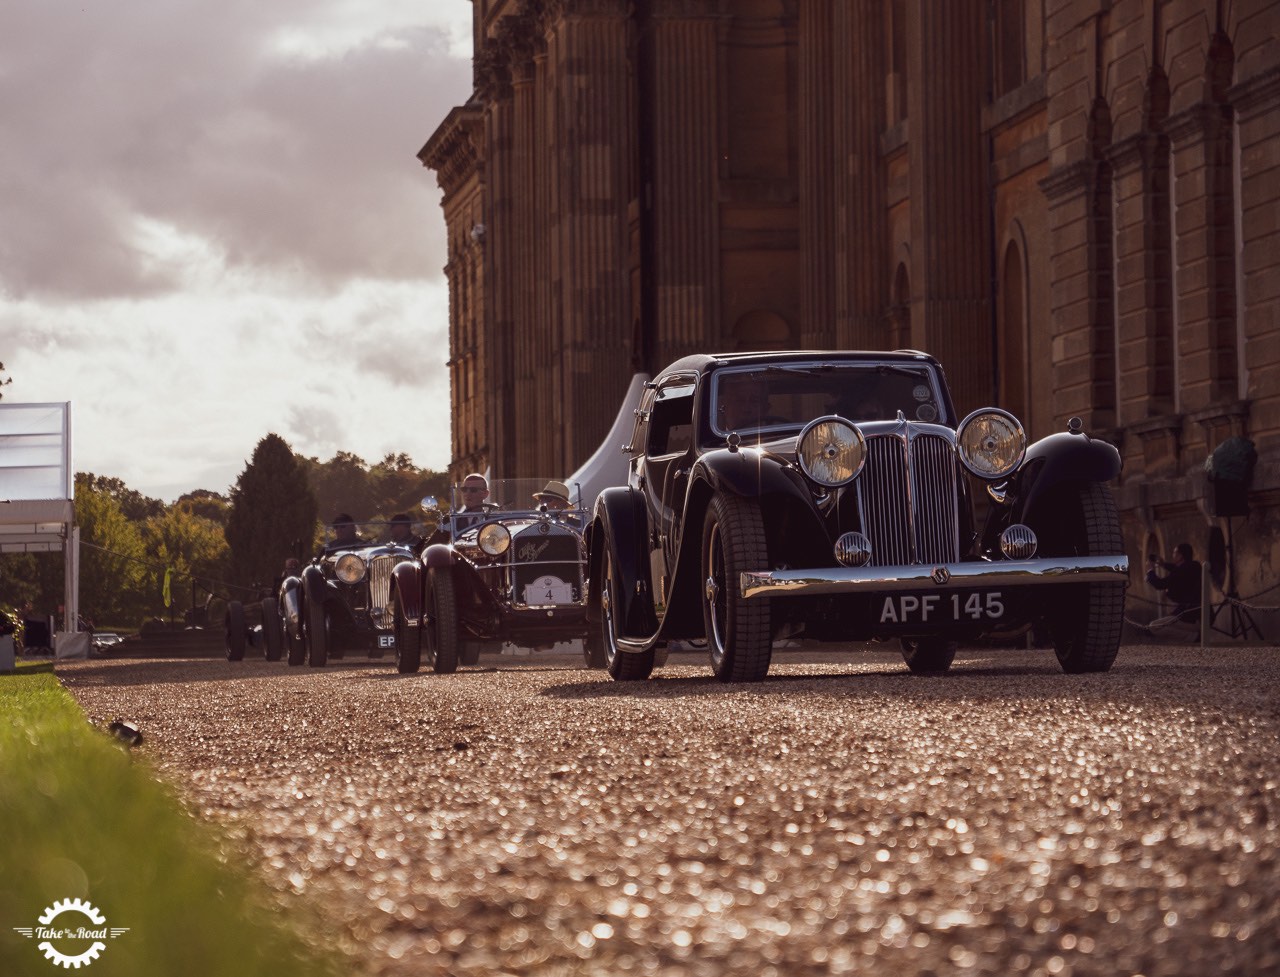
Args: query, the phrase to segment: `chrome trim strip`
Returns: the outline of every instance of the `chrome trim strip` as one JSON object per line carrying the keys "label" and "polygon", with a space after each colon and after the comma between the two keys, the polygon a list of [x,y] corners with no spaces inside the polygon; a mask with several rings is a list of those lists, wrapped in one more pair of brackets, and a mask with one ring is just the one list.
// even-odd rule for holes
{"label": "chrome trim strip", "polygon": [[[844,567],[742,572],[738,581],[742,598],[802,596],[835,594],[967,589],[981,587],[1082,583],[1126,582],[1129,571],[1128,555],[1116,555],[1056,558],[1046,557],[1023,561],[1015,561],[924,564],[916,566],[848,568]],[[945,577],[940,584],[935,576]]]}

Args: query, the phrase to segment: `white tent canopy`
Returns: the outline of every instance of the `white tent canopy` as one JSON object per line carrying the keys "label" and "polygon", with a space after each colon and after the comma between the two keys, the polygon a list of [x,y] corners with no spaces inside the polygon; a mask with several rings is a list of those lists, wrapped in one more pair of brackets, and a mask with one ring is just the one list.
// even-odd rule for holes
{"label": "white tent canopy", "polygon": [[71,635],[77,631],[79,554],[78,531],[74,524],[74,474],[71,458],[71,422],[69,402],[53,403],[0,403],[0,552],[46,552],[62,550],[65,558],[65,601],[64,626]]}

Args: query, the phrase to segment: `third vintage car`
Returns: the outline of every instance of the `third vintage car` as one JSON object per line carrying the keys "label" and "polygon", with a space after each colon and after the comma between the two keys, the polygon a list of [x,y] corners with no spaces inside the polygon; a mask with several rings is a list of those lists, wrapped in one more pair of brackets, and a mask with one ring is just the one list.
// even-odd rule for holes
{"label": "third vintage car", "polygon": [[242,660],[247,645],[261,646],[268,661],[277,660],[287,652],[287,664],[321,667],[353,650],[377,659],[394,650],[395,642],[389,598],[393,567],[413,558],[421,544],[420,526],[401,516],[387,521],[347,522],[327,527],[320,552],[305,566],[294,560],[282,580],[262,595],[259,626],[250,625],[248,608],[238,602],[229,602],[226,620],[228,658]]}
{"label": "third vintage car", "polygon": [[1120,474],[1120,456],[1112,445],[1084,434],[1078,419],[1029,446],[1020,421],[995,407],[957,414],[939,362],[923,352],[780,352],[690,356],[671,365],[650,382],[636,415],[627,485],[607,489],[598,496],[591,525],[589,616],[600,632],[607,669],[615,679],[643,679],[663,660],[670,641],[707,641],[713,673],[724,682],[765,678],[775,642],[788,637],[838,642],[896,640],[912,673],[942,673],[950,668],[958,642],[991,635],[1012,636],[1038,626],[1049,635],[1065,672],[1105,671],[1118,653],[1128,566],[1109,480]]}
{"label": "third vintage car", "polygon": [[424,508],[436,513],[441,526],[417,559],[396,566],[391,594],[399,671],[416,673],[423,664],[437,672],[453,672],[459,664],[474,664],[483,650],[498,651],[506,642],[526,647],[547,647],[564,640],[581,640],[588,664],[603,665],[602,652],[585,625],[585,548],[582,531],[588,514],[581,507],[578,484],[552,480],[520,478],[488,481],[476,478],[477,484],[458,485],[447,510],[434,499],[424,500]]}

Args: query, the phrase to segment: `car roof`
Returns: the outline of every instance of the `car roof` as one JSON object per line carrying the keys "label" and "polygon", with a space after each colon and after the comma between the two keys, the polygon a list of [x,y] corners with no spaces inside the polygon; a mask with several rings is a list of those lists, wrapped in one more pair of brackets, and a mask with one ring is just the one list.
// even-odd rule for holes
{"label": "car roof", "polygon": [[706,354],[695,354],[684,357],[670,364],[658,374],[655,383],[667,375],[692,373],[705,374],[723,366],[746,366],[801,361],[808,362],[816,358],[832,362],[883,362],[926,363],[940,369],[938,361],[929,354],[915,350],[874,351],[834,350],[762,350]]}

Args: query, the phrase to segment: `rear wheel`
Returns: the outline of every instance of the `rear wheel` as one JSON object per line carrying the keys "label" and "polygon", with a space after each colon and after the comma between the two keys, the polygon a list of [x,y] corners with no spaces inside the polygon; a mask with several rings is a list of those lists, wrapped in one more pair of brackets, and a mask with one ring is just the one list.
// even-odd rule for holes
{"label": "rear wheel", "polygon": [[935,636],[902,640],[901,645],[903,658],[911,673],[915,675],[943,675],[948,671],[953,661],[958,644]]}
{"label": "rear wheel", "polygon": [[[1108,671],[1117,655],[1123,627],[1125,585],[1121,582],[1072,585],[1053,597],[1056,605],[1049,613],[1050,632],[1057,657],[1064,672],[1071,674]],[[1109,487],[1102,483],[1090,482],[1068,487],[1059,510],[1071,543],[1071,551],[1054,555],[1081,555],[1090,556],[1123,553],[1123,539],[1116,505]]]}
{"label": "rear wheel", "polygon": [[716,495],[705,516],[702,536],[703,614],[713,672],[720,681],[759,681],[767,675],[771,657],[771,610],[768,598],[744,599],[739,593],[738,582],[741,571],[765,569],[768,559],[763,520],[758,502],[731,495]]}
{"label": "rear wheel", "polygon": [[247,640],[247,633],[244,608],[242,603],[238,601],[230,601],[224,618],[226,655],[229,661],[241,661],[244,657]]}
{"label": "rear wheel", "polygon": [[266,661],[279,661],[283,653],[284,639],[281,618],[277,601],[273,598],[262,602],[261,608],[262,624]]}
{"label": "rear wheel", "polygon": [[448,567],[429,568],[427,575],[427,618],[424,624],[426,631],[426,661],[438,673],[451,673],[456,671],[458,663],[458,637],[456,597],[452,575]]}
{"label": "rear wheel", "polygon": [[421,661],[421,627],[410,627],[398,592],[393,592],[392,597],[393,629],[395,637],[397,669],[402,674],[415,673],[419,670]]}
{"label": "rear wheel", "polygon": [[500,654],[502,647],[502,641],[469,639],[459,641],[459,664],[467,666],[475,666],[483,653]]}
{"label": "rear wheel", "polygon": [[323,667],[327,663],[330,641],[330,636],[328,612],[323,602],[308,600],[305,608],[306,620],[305,637],[307,653],[307,663],[312,667]]}
{"label": "rear wheel", "polygon": [[619,647],[619,624],[617,616],[622,607],[617,599],[619,583],[616,578],[616,571],[609,545],[606,540],[603,557],[603,575],[601,583],[600,640],[604,658],[604,666],[612,678],[621,681],[641,680],[649,677],[654,666],[655,655],[652,647],[642,652],[628,652]]}

